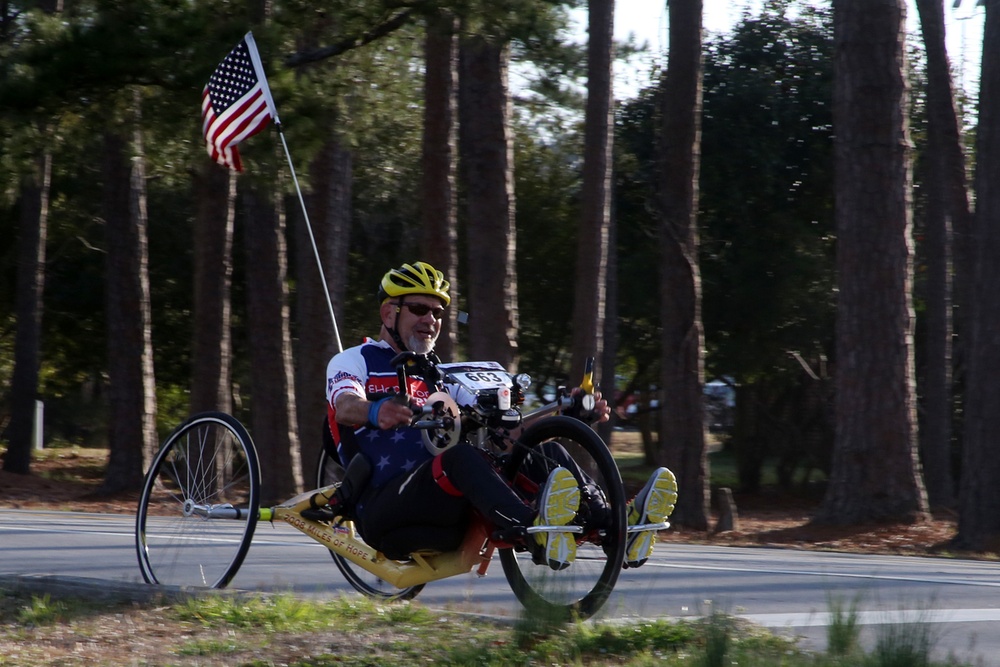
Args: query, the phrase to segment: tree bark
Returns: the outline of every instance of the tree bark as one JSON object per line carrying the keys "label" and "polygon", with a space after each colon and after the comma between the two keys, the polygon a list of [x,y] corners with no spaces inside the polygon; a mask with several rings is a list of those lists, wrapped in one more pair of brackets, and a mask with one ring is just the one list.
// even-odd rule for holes
{"label": "tree bark", "polygon": [[[316,474],[316,466],[322,446],[322,432],[326,415],[325,372],[329,359],[343,348],[340,329],[342,321],[352,217],[353,155],[341,132],[343,122],[335,103],[320,124],[326,128],[322,147],[309,166],[309,191],[303,195],[310,222],[308,227],[297,201],[293,206],[292,224],[296,257],[295,324],[295,385],[297,424],[301,453],[301,472],[305,485],[311,487]],[[314,48],[323,36],[337,32],[340,17],[336,13],[318,12],[314,21],[302,29],[300,50]],[[337,62],[317,63],[309,68],[317,74],[332,74]]]}
{"label": "tree bark", "polygon": [[192,370],[190,412],[217,411],[231,413],[233,408],[231,378],[232,354],[231,325],[231,290],[233,266],[232,254],[234,227],[236,180],[235,173],[206,160],[192,181],[195,198],[194,257],[194,292]]}
{"label": "tree bark", "polygon": [[660,174],[660,238],[662,254],[661,294],[662,350],[659,462],[673,470],[678,480],[679,492],[673,522],[703,531],[708,528],[709,501],[707,451],[703,420],[704,340],[701,317],[701,281],[698,257],[697,207],[700,154],[700,123],[702,92],[702,0],[683,3],[669,3],[669,53],[668,67],[661,85]]}
{"label": "tree bark", "polygon": [[[338,324],[343,320],[343,306],[346,281],[344,272],[338,269],[346,266],[351,228],[352,155],[335,130],[331,129],[329,137],[310,169],[312,190],[306,199],[316,246],[327,283],[324,291],[317,262],[305,223],[300,214],[294,216],[296,245],[298,255],[296,284],[297,340],[295,357],[296,401],[303,478],[308,486],[315,475],[315,468],[322,445],[322,429],[326,414],[325,375],[328,360],[339,350],[326,297],[328,292]],[[338,123],[330,122],[332,129]]]}
{"label": "tree bark", "polygon": [[836,432],[830,480],[817,522],[853,524],[869,521],[917,521],[927,518],[928,503],[919,472],[913,354],[911,156],[907,117],[904,37],[904,0],[834,0],[835,63],[834,125],[835,129],[835,211],[838,233],[837,263],[839,295],[836,334]]}
{"label": "tree bark", "polygon": [[246,218],[245,234],[247,267],[248,325],[251,368],[251,389],[252,434],[260,458],[264,499],[277,502],[303,489],[301,460],[298,437],[290,335],[284,213],[280,206],[280,198],[275,205],[262,196],[258,188],[248,187],[241,192]]}
{"label": "tree bark", "polygon": [[155,380],[153,366],[150,293],[148,270],[148,219],[146,205],[144,158],[140,130],[136,127],[131,145],[125,137],[126,128],[105,134],[104,179],[105,222],[108,248],[107,267],[107,308],[109,359],[109,462],[99,494],[111,494],[139,489],[142,485],[146,461],[150,460],[157,445]]}
{"label": "tree bark", "polygon": [[1000,446],[995,435],[1000,431],[1000,388],[996,380],[1000,370],[1000,293],[996,288],[1000,275],[1000,208],[1000,190],[995,186],[1000,180],[1000,0],[987,0],[985,19],[976,151],[977,161],[975,179],[976,203],[972,241],[975,252],[973,294],[974,304],[966,388],[965,433],[959,511],[959,531],[955,541],[959,547],[980,550],[991,550],[1000,546],[1000,487],[996,484],[1000,471]]}
{"label": "tree bark", "polygon": [[571,382],[578,382],[583,375],[587,357],[603,362],[604,331],[607,303],[607,269],[610,215],[613,132],[613,86],[612,81],[614,6],[613,0],[590,0],[588,4],[588,76],[584,134],[584,158],[582,180],[582,208],[577,247],[571,349],[572,353]]}
{"label": "tree bark", "polygon": [[422,215],[423,224],[422,257],[445,275],[451,284],[452,305],[446,312],[436,347],[437,354],[446,361],[454,358],[458,342],[457,319],[459,297],[457,208],[455,194],[457,143],[456,123],[458,75],[458,44],[456,34],[456,22],[450,13],[444,12],[429,19],[425,44],[426,65],[424,98],[425,102],[422,153],[423,174],[422,187],[423,198]]}
{"label": "tree bark", "polygon": [[517,349],[518,313],[517,304],[515,203],[513,183],[513,138],[511,128],[512,110],[508,84],[509,44],[496,44],[479,34],[464,38],[461,45],[460,96],[460,146],[469,213],[468,242],[468,302],[471,315],[469,353],[471,359],[496,361],[515,373],[518,359]]}
{"label": "tree bark", "polygon": [[52,158],[51,152],[43,151],[35,162],[32,171],[22,180],[20,226],[18,235],[16,301],[16,322],[14,370],[11,380],[11,416],[5,434],[9,448],[3,458],[3,469],[8,472],[27,475],[30,471],[36,404],[39,394],[40,356],[47,230]]}
{"label": "tree bark", "polygon": [[953,308],[953,219],[966,220],[969,214],[964,182],[964,160],[960,162],[958,197],[949,197],[949,157],[955,154],[963,158],[945,39],[944,9],[942,0],[916,0],[927,60],[927,105],[928,123],[926,232],[925,252],[927,265],[926,385],[921,392],[923,401],[921,432],[921,453],[929,501],[932,507],[951,507],[955,501],[951,459],[953,404],[952,368]]}
{"label": "tree bark", "polygon": [[[8,441],[8,449],[3,458],[3,469],[9,473],[29,474],[36,404],[39,394],[40,357],[46,249],[52,156],[48,150],[41,152],[31,171],[22,181],[20,225],[18,235],[16,293],[15,302],[17,325],[14,354],[14,368],[11,380],[11,417],[6,429],[0,434]],[[11,14],[11,8],[5,1],[0,8],[0,43],[7,43],[10,35],[9,27],[14,18]],[[62,0],[40,0],[37,7],[47,14],[62,12]],[[47,136],[45,123],[41,123],[39,136]]]}
{"label": "tree bark", "polygon": [[617,388],[617,364],[619,344],[618,325],[619,306],[618,289],[618,276],[619,254],[617,250],[618,234],[615,211],[612,203],[608,242],[608,253],[606,283],[607,287],[607,304],[604,322],[604,341],[602,357],[596,361],[600,370],[597,381],[604,397],[612,408],[611,419],[607,422],[599,423],[595,429],[610,448],[613,430],[618,419],[616,410],[619,392]]}

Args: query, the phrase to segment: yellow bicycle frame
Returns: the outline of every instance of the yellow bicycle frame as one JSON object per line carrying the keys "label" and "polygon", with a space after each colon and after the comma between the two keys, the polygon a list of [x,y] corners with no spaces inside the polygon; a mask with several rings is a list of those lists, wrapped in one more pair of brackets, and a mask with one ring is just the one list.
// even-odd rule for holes
{"label": "yellow bicycle frame", "polygon": [[352,521],[325,523],[304,518],[300,512],[313,507],[311,500],[317,493],[329,498],[339,483],[301,494],[273,508],[259,509],[259,519],[269,521],[282,520],[334,552],[397,588],[406,588],[468,572],[475,568],[480,576],[485,576],[495,548],[482,521],[478,520],[471,523],[462,544],[457,550],[448,552],[416,552],[410,555],[410,561],[391,560],[359,539]]}

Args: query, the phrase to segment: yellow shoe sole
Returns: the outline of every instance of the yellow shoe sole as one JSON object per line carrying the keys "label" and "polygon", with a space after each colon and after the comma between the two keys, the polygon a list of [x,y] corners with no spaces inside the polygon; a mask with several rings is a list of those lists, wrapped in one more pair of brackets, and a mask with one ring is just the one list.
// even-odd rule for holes
{"label": "yellow shoe sole", "polygon": [[[560,526],[569,524],[577,516],[581,495],[577,481],[569,471],[564,468],[558,468],[549,475],[544,492],[544,497],[540,498],[539,513],[534,525],[549,526]],[[552,569],[561,570],[569,566],[575,558],[577,545],[573,533],[549,532],[535,534],[536,541],[544,547],[546,561]]]}
{"label": "yellow shoe sole", "polygon": [[[659,468],[656,473],[651,485],[646,494],[642,509],[633,501],[629,505],[627,514],[629,526],[654,523],[661,523],[667,519],[674,510],[677,498],[677,483],[674,475],[668,468]],[[652,553],[656,539],[655,531],[650,530],[629,534],[626,544],[625,563],[626,567],[638,567],[644,563]]]}

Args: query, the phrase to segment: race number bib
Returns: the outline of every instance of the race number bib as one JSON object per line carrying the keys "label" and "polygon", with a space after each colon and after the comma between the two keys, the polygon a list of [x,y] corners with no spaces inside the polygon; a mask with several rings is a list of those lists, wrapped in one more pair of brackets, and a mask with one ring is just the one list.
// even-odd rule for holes
{"label": "race number bib", "polygon": [[438,369],[444,374],[444,386],[458,404],[465,407],[475,405],[478,397],[486,393],[496,393],[497,407],[502,410],[510,409],[511,402],[511,375],[498,362],[465,362],[463,363],[439,364]]}

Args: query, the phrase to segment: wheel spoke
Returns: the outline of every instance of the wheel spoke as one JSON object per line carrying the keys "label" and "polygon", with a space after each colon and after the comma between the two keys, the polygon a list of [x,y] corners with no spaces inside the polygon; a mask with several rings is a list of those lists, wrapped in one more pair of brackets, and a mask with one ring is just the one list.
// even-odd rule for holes
{"label": "wheel spoke", "polygon": [[[413,598],[425,587],[420,585],[404,588],[399,588],[369,573],[356,564],[330,550],[332,558],[344,577],[356,590],[369,597],[382,600],[408,600]],[[332,459],[324,448],[321,452],[317,468],[317,487],[324,487],[341,481],[344,471],[343,467],[336,461]],[[361,539],[354,529],[353,525],[348,525],[349,529],[354,533],[354,539]]]}
{"label": "wheel spoke", "polygon": [[[594,614],[607,599],[620,573],[625,543],[625,501],[619,472],[607,448],[597,435],[583,423],[567,417],[550,417],[537,423],[525,431],[506,472],[510,479],[526,478],[536,483],[545,479],[549,471],[557,465],[567,466],[567,455],[584,492],[577,523],[584,526],[585,537],[579,539],[575,560],[567,569],[555,571],[546,564],[536,564],[528,551],[502,550],[500,556],[505,574],[519,600],[528,608],[542,608],[550,614],[568,617],[586,618]],[[606,505],[609,525],[599,530],[587,523],[591,505]]]}
{"label": "wheel spoke", "polygon": [[137,517],[136,544],[140,567],[146,582],[171,585],[223,587],[232,579],[246,555],[256,524],[259,505],[260,474],[256,454],[249,436],[237,420],[222,413],[206,413],[191,418],[170,435],[155,458],[146,478]]}

